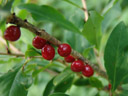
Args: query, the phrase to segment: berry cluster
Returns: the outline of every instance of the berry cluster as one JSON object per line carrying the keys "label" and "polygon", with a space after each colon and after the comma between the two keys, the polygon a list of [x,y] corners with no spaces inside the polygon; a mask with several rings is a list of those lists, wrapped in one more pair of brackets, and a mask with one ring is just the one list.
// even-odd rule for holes
{"label": "berry cluster", "polygon": [[[85,66],[84,63],[82,60],[76,60],[76,62],[74,57],[70,55],[71,53],[71,48],[69,44],[67,44],[63,43],[65,44],[61,44],[58,46],[58,50],[57,50],[59,55],[63,57],[64,57],[65,61],[69,63],[73,63],[71,65],[71,70],[74,72],[81,72],[82,70],[82,74],[87,77],[88,77],[92,76],[94,72],[91,66],[87,64]],[[32,43],[35,48],[40,49],[41,49],[42,55],[43,58],[47,60],[51,60],[53,59],[55,55],[55,51],[53,47],[50,45],[46,43],[48,42],[44,39],[38,36],[37,36],[33,39],[33,43]]]}
{"label": "berry cluster", "polygon": [[38,36],[37,36],[34,38],[32,43],[35,48],[40,49],[41,49],[42,57],[47,60],[52,60],[53,59],[55,55],[55,51],[53,47],[49,44],[46,43],[48,42],[44,39]]}
{"label": "berry cluster", "polygon": [[[82,72],[83,75],[87,77],[88,77],[92,76],[94,72],[91,66],[87,64],[85,66],[84,63],[82,60],[75,60],[75,58],[74,57],[70,55],[72,50],[69,44],[67,44],[63,43],[65,44],[61,44],[58,46],[58,50],[57,50],[59,55],[63,57],[64,57],[65,61],[69,63],[73,63],[71,65],[71,70],[74,72]],[[54,58],[55,54],[55,50],[49,43],[48,44],[46,40],[38,36],[37,36],[33,39],[32,44],[33,46],[38,49],[41,49],[42,57],[47,60],[52,60]],[[18,26],[11,26],[7,28],[4,34],[4,38],[7,40],[11,41],[15,41],[19,39],[21,34],[20,29]]]}
{"label": "berry cluster", "polygon": [[75,72],[82,72],[83,75],[87,77],[89,77],[93,75],[94,73],[94,72],[91,66],[87,64],[85,66],[84,63],[82,60],[78,60],[74,61],[71,65],[71,70]]}

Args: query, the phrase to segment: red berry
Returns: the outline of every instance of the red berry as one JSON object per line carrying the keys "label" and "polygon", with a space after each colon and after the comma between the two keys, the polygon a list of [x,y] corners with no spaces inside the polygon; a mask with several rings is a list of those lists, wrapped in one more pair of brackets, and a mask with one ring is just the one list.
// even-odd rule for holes
{"label": "red berry", "polygon": [[71,65],[71,70],[75,72],[79,72],[83,70],[84,68],[84,62],[80,60],[76,60],[78,61],[74,61]]}
{"label": "red berry", "polygon": [[19,27],[15,26],[11,26],[7,28],[4,33],[4,38],[7,40],[11,41],[15,41],[19,39],[21,34],[20,29]]}
{"label": "red berry", "polygon": [[92,68],[90,65],[86,64],[84,67],[84,70],[82,72],[83,75],[87,77],[89,77],[93,75],[94,73],[93,69]]}
{"label": "red berry", "polygon": [[70,55],[64,58],[66,62],[71,63],[75,61],[75,58],[72,56]]}
{"label": "red berry", "polygon": [[36,36],[33,40],[33,42],[32,43],[34,47],[38,49],[42,49],[45,44],[46,44],[46,40],[38,36]]}
{"label": "red berry", "polygon": [[108,86],[108,90],[111,90],[111,84],[109,82]]}
{"label": "red berry", "polygon": [[69,44],[60,44],[58,47],[58,51],[59,55],[63,57],[68,57],[66,56],[70,55],[71,51],[71,48]]}
{"label": "red berry", "polygon": [[42,57],[47,60],[52,60],[53,59],[55,55],[55,51],[53,47],[51,45],[47,44],[42,48],[41,53],[42,51]]}

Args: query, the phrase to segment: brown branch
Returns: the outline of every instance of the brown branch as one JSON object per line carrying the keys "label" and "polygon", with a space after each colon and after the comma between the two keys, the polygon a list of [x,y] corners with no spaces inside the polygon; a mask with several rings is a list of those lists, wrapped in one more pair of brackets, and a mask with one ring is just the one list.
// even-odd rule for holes
{"label": "brown branch", "polygon": [[88,19],[88,13],[86,4],[86,0],[81,0],[83,5],[83,8],[85,16],[85,23]]}
{"label": "brown branch", "polygon": [[0,55],[7,55],[19,57],[25,57],[25,55],[23,54],[11,53],[10,54],[1,52],[0,51]]}
{"label": "brown branch", "polygon": [[[45,39],[52,44],[56,46],[61,45],[59,44],[63,44],[61,42],[46,32],[44,31],[46,30],[39,29],[33,25],[28,22],[27,22],[23,20],[22,20],[16,16],[14,15],[10,15],[7,19],[7,23],[17,24],[15,25],[25,28],[29,30],[33,33]],[[89,63],[90,65],[90,62],[79,53],[76,51],[72,49],[72,51],[71,55],[78,59],[80,59],[84,61],[85,63]],[[98,74],[99,75],[103,76],[103,77],[107,78],[107,77],[106,73],[102,70],[99,69],[99,66],[92,64],[92,66],[94,69]]]}

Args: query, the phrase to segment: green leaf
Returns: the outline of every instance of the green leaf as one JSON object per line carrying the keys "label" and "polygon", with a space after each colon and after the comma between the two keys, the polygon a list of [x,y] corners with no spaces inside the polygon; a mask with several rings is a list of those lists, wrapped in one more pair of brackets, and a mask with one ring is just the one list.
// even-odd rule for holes
{"label": "green leaf", "polygon": [[14,0],[7,0],[9,1],[5,4],[2,4],[5,6],[2,6],[2,10],[9,11],[11,11],[12,3],[13,5]]}
{"label": "green leaf", "polygon": [[120,94],[119,96],[126,96],[127,93],[128,95],[128,90],[123,90]]}
{"label": "green leaf", "polygon": [[71,22],[75,25],[76,25],[76,27],[80,28],[78,29],[83,29],[85,23],[84,19],[84,15],[83,12],[78,9],[77,10],[76,9],[74,13],[71,13],[73,14],[69,17]]}
{"label": "green leaf", "polygon": [[120,23],[115,27],[110,36],[108,40],[106,45],[104,57],[105,63],[105,67],[107,71],[108,76],[111,81],[112,87],[112,91],[114,91],[118,86],[121,82],[121,81],[125,79],[126,76],[127,78],[128,68],[127,70],[128,66],[128,59],[127,61],[128,55],[128,31],[124,23],[122,22]]}
{"label": "green leaf", "polygon": [[127,93],[128,95],[128,84],[125,84],[121,86],[122,90],[119,94],[119,96],[126,96]]}
{"label": "green leaf", "polygon": [[125,77],[123,81],[123,84],[128,84],[128,75],[126,76]]}
{"label": "green leaf", "polygon": [[27,18],[28,14],[27,10],[22,10],[18,13],[18,17],[24,20],[25,19]]}
{"label": "green leaf", "polygon": [[35,34],[24,28],[20,28],[22,33],[20,39],[21,40],[25,43],[30,44],[28,45],[32,45],[32,41],[34,37]]}
{"label": "green leaf", "polygon": [[34,71],[32,75],[35,77],[36,76],[41,72],[45,70],[53,65],[54,64],[50,63],[45,66],[39,69]]}
{"label": "green leaf", "polygon": [[53,92],[54,90],[54,85],[53,84],[54,76],[48,83],[45,88],[44,92],[42,96],[47,96]]}
{"label": "green leaf", "polygon": [[87,58],[87,57],[89,53],[94,47],[95,46],[90,46],[83,51],[83,56]]}
{"label": "green leaf", "polygon": [[29,57],[40,55],[40,51],[39,53],[36,49],[32,48],[29,44],[26,52],[25,51],[25,56],[26,58]]}
{"label": "green leaf", "polygon": [[100,96],[100,95],[99,91],[96,95],[96,96]]}
{"label": "green leaf", "polygon": [[[74,76],[74,74],[69,74],[71,75],[66,75],[66,77],[61,80],[57,85],[54,85],[54,78],[49,81],[44,91],[43,96],[47,96],[52,93],[55,92],[63,92],[63,93],[67,91],[71,86],[73,82]],[[55,78],[56,78],[56,77],[55,76]],[[58,77],[57,76],[57,78],[58,78]],[[63,86],[63,87],[62,88],[62,86]]]}
{"label": "green leaf", "polygon": [[99,48],[100,46],[100,42],[102,34],[101,33],[101,23],[103,19],[103,17],[99,15],[96,11],[91,11],[90,14],[90,16],[87,22],[85,23],[82,33],[85,38],[87,38],[87,39],[92,45],[96,45],[96,48]]}
{"label": "green leaf", "polygon": [[85,86],[90,84],[89,81],[89,79],[81,78],[77,79],[74,83],[74,85],[79,86]]}
{"label": "green leaf", "polygon": [[103,88],[103,84],[102,83],[99,79],[95,77],[91,77],[90,79],[89,77],[89,81],[91,85],[99,89]]}
{"label": "green leaf", "polygon": [[[73,33],[73,32],[66,31],[65,33],[64,31],[64,42],[68,43],[68,45],[69,43],[71,47],[81,53],[82,53],[86,46],[87,47],[89,44],[88,40],[85,39],[82,35]],[[78,39],[78,37],[79,37],[79,38]],[[80,48],[80,46],[81,46],[81,47]]]}
{"label": "green leaf", "polygon": [[20,66],[15,67],[0,77],[0,87],[1,91],[0,92],[0,96],[26,96],[28,92],[28,88],[30,87],[32,83],[32,79],[31,76],[28,76],[24,75],[20,69],[21,68],[21,64],[18,65]]}
{"label": "green leaf", "polygon": [[77,33],[80,33],[79,29],[74,25],[70,22],[64,18],[64,16],[55,9],[49,6],[43,5],[44,6],[40,6],[33,4],[23,4],[19,6],[21,9],[25,9],[29,11],[32,15],[33,18],[37,21],[48,21],[56,23],[69,30]]}
{"label": "green leaf", "polygon": [[14,1],[15,0],[8,0],[8,2],[4,4],[1,4],[0,7],[0,27],[2,25],[6,18],[10,13],[12,5]]}
{"label": "green leaf", "polygon": [[26,69],[24,71],[25,75],[26,74],[34,70],[37,66],[37,64],[30,64],[28,65],[27,65]]}
{"label": "green leaf", "polygon": [[48,96],[69,96],[69,95],[62,93],[54,93],[50,95]]}
{"label": "green leaf", "polygon": [[63,1],[67,2],[72,5],[78,8],[82,9],[80,6],[69,0],[65,0]]}
{"label": "green leaf", "polygon": [[128,0],[124,0],[121,2],[121,6],[123,9],[127,7],[128,3]]}
{"label": "green leaf", "polygon": [[70,70],[69,66],[68,68],[64,69],[63,73],[62,71],[58,76],[57,75],[53,81],[53,83],[55,86],[61,83],[62,81],[63,80],[72,74],[74,73]]}
{"label": "green leaf", "polygon": [[[118,2],[112,6],[104,15],[104,19],[102,23],[102,31],[104,32],[111,26],[112,26],[113,21],[120,17],[121,13],[122,13],[121,8],[119,3]],[[113,15],[113,13],[114,13],[114,14]],[[116,22],[117,22],[117,21],[116,20]]]}
{"label": "green leaf", "polygon": [[[62,80],[59,84],[55,86],[55,88],[54,92],[66,92],[71,86],[73,82],[74,76],[74,74],[71,74],[69,75]],[[62,86],[63,86],[63,87],[62,88]]]}
{"label": "green leaf", "polygon": [[2,20],[0,23],[0,28],[2,32],[2,36],[3,36],[6,28],[6,24],[5,20]]}

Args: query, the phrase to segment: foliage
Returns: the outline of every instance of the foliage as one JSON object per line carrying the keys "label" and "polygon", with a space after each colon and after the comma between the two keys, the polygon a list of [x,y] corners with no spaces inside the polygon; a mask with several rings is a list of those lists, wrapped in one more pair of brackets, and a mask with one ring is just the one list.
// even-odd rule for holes
{"label": "foliage", "polygon": [[[112,86],[111,91],[114,96],[127,96],[128,92],[128,51],[128,31],[127,27],[128,23],[128,19],[127,18],[128,14],[127,10],[128,0],[86,0],[89,17],[85,23],[85,16],[81,0],[0,0],[0,56],[0,96],[85,96],[85,94],[88,96],[109,96],[110,91],[108,89],[106,92],[105,88],[108,88],[108,84],[111,83]],[[35,49],[32,45],[32,41],[35,36],[36,35],[21,27],[21,37],[17,42],[12,42],[4,41],[3,36],[6,27],[12,24],[6,24],[6,18],[14,11],[18,17],[23,19],[27,19],[27,21],[41,29],[46,29],[44,30],[62,42],[70,44],[71,47],[80,53],[85,57],[93,64],[102,66],[105,70],[108,78],[104,78],[104,76],[97,75],[97,71],[101,70],[100,68],[96,70],[94,75],[89,78],[81,76],[81,73],[75,73],[71,71],[70,67],[70,63],[60,62],[64,60],[64,58],[59,56],[57,52],[57,47],[54,47],[56,51],[55,58],[51,61],[44,60],[41,56],[41,50]],[[2,55],[3,51],[5,54],[8,50],[12,53],[17,53],[16,49],[20,50],[20,54],[24,54],[24,56],[20,56]],[[16,47],[13,49],[12,46]]]}

